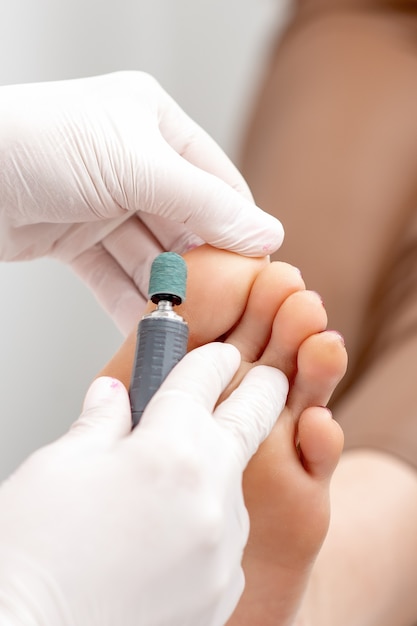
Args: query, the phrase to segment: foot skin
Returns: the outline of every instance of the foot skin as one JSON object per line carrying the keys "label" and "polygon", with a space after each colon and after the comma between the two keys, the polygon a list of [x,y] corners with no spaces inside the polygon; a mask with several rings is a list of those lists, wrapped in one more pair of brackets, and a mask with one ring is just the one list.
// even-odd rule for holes
{"label": "foot skin", "polygon": [[[269,264],[265,260],[243,258],[233,254],[203,246],[185,255],[189,271],[187,302],[182,306],[182,314],[190,324],[190,348],[220,338],[237,346],[243,356],[241,368],[224,395],[228,395],[250,368],[258,364],[272,365],[284,371],[290,382],[290,390],[286,406],[269,438],[264,442],[246,469],[244,477],[245,498],[251,521],[251,532],[244,559],[246,590],[228,626],[240,626],[258,624],[280,626],[294,623],[312,565],[326,534],[329,521],[329,482],[343,447],[343,434],[325,406],[346,368],[346,352],[339,334],[326,330],[327,316],[320,298],[315,292],[307,291],[299,271],[290,265],[280,262]],[[134,331],[102,372],[120,379],[128,386],[136,339]],[[217,270],[213,280],[213,266]]]}
{"label": "foot skin", "polygon": [[[316,293],[305,290],[297,270],[288,264],[272,263],[261,270],[253,284],[245,311],[238,324],[225,340],[240,348],[243,364],[237,378],[231,383],[234,388],[246,370],[257,364],[273,365],[286,373],[290,381],[290,392],[286,406],[269,438],[264,442],[249,464],[244,476],[245,499],[251,519],[251,532],[244,559],[246,582],[245,592],[228,626],[238,626],[258,624],[280,626],[294,623],[311,568],[327,532],[330,514],[329,499],[329,482],[343,448],[343,433],[325,406],[346,369],[347,359],[343,341],[338,333],[326,330],[327,316],[320,297]],[[298,290],[287,289],[286,285],[298,285]]]}
{"label": "foot skin", "polygon": [[327,532],[330,517],[329,494],[330,479],[339,459],[343,445],[343,433],[327,409],[317,405],[326,403],[335,384],[344,371],[346,360],[344,348],[339,336],[331,331],[308,336],[301,344],[298,353],[298,371],[292,384],[288,405],[279,418],[272,433],[249,463],[244,475],[244,491],[251,522],[251,531],[244,558],[246,585],[242,599],[227,626],[245,626],[261,623],[265,626],[284,626],[297,623],[296,617],[313,564]]}

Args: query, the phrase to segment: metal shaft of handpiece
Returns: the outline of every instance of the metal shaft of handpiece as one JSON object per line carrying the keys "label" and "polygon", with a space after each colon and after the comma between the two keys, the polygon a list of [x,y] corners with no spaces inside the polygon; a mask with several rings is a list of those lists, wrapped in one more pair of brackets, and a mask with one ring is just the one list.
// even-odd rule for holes
{"label": "metal shaft of handpiece", "polygon": [[135,358],[130,388],[130,395],[133,426],[137,425],[148,403],[174,366],[179,362],[186,352],[188,340],[188,326],[181,316],[175,313],[171,302],[167,300],[161,300],[153,312],[144,316],[138,326]]}

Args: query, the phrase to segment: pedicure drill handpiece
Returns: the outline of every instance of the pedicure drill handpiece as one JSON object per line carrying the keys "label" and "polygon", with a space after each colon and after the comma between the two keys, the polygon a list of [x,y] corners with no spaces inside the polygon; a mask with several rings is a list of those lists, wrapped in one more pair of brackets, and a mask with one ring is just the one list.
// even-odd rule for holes
{"label": "pedicure drill handpiece", "polygon": [[179,362],[186,352],[188,339],[188,324],[172,309],[176,305],[181,304],[185,299],[187,268],[186,264],[182,257],[174,253],[168,252],[158,255],[152,265],[149,286],[149,298],[158,306],[154,311],[144,316],[138,324],[136,349],[129,394],[131,403],[133,426],[137,425],[148,403],[174,366]]}

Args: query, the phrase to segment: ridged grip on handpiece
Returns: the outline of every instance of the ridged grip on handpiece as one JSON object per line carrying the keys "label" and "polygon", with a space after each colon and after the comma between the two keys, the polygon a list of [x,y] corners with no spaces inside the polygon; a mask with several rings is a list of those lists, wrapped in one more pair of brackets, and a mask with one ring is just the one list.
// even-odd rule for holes
{"label": "ridged grip on handpiece", "polygon": [[182,320],[149,317],[144,319],[139,323],[134,366],[130,388],[130,395],[133,426],[137,425],[148,403],[174,366],[182,359],[186,352],[188,339],[188,325]]}

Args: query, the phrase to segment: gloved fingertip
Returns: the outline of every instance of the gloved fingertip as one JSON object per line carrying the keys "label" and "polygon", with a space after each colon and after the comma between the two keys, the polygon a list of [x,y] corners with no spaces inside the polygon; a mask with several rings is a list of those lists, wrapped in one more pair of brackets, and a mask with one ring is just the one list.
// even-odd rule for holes
{"label": "gloved fingertip", "polygon": [[[212,220],[208,223],[204,222],[200,215],[193,225],[189,221],[189,227],[193,226],[208,243],[215,247],[226,249],[236,253],[251,257],[263,257],[271,254],[281,247],[285,235],[282,223],[276,218],[253,204],[248,203],[242,205],[238,212],[230,211],[226,216],[217,211],[217,215],[212,215]],[[212,226],[217,224],[217,230]]]}
{"label": "gloved fingertip", "polygon": [[83,411],[90,410],[96,407],[113,402],[120,401],[121,397],[127,396],[127,391],[122,382],[114,378],[106,376],[102,376],[95,379],[90,386],[86,394],[83,405]]}
{"label": "gloved fingertip", "polygon": [[[174,252],[178,252],[179,254],[183,254],[191,251],[198,247],[202,246],[205,242],[203,239],[197,236],[192,235],[188,239],[185,245],[184,244],[177,248],[179,250],[173,249]],[[175,249],[178,246],[174,246]]]}
{"label": "gloved fingertip", "polygon": [[71,426],[68,436],[79,439],[80,434],[84,441],[88,439],[98,445],[103,445],[125,436],[131,431],[131,413],[128,393],[122,382],[111,377],[102,376],[94,380],[86,394],[81,415]]}
{"label": "gloved fingertip", "polygon": [[257,220],[252,229],[250,238],[241,242],[238,252],[248,256],[265,256],[271,254],[280,248],[283,242],[285,234],[282,223],[278,219],[258,208],[256,216]]}
{"label": "gloved fingertip", "polygon": [[265,405],[260,414],[265,416],[269,414],[272,420],[269,424],[268,429],[271,429],[276,419],[283,409],[287,399],[289,387],[289,382],[287,376],[280,370],[274,367],[266,365],[258,365],[246,374],[246,379],[254,384],[259,385],[259,391],[264,390],[263,394],[259,393],[259,398],[260,406]]}

